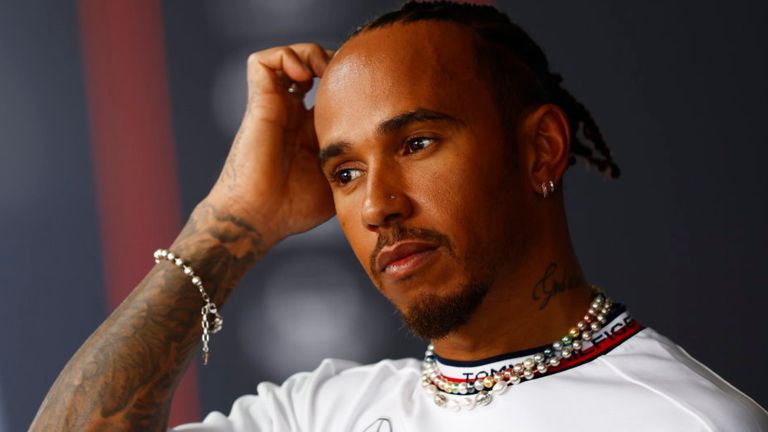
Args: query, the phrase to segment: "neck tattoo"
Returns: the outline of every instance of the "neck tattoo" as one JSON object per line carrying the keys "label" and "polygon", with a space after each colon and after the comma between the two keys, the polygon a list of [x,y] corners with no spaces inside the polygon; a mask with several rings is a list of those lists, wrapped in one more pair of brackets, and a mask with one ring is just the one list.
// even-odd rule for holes
{"label": "neck tattoo", "polygon": [[422,387],[437,406],[457,411],[487,405],[492,402],[493,398],[506,392],[510,387],[545,373],[548,367],[557,367],[562,359],[566,359],[581,351],[584,342],[591,339],[593,332],[599,331],[607,321],[613,303],[598,287],[593,286],[594,295],[591,305],[584,317],[562,337],[541,352],[535,354],[512,367],[473,382],[454,382],[446,378],[439,369],[433,346],[429,344],[422,365]]}

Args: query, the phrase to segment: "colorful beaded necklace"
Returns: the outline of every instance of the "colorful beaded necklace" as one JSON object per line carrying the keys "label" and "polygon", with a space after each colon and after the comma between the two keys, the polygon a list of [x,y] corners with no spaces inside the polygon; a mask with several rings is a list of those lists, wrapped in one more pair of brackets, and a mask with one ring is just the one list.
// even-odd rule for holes
{"label": "colorful beaded necklace", "polygon": [[593,286],[595,295],[585,316],[561,338],[542,351],[531,356],[509,368],[470,383],[461,382],[457,383],[446,379],[439,369],[432,343],[427,348],[422,365],[422,385],[427,394],[431,397],[436,405],[453,410],[469,409],[490,404],[494,396],[503,394],[511,386],[547,372],[548,367],[557,367],[562,359],[569,358],[582,350],[583,342],[591,339],[594,332],[599,331],[606,322],[613,303],[599,288]]}

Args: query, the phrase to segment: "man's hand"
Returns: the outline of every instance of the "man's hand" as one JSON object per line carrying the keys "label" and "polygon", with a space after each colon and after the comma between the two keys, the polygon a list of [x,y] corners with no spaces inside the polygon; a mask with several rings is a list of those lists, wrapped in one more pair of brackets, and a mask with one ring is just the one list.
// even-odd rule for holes
{"label": "man's hand", "polygon": [[[311,88],[314,77],[322,77],[332,53],[316,44],[296,44],[285,47],[276,47],[252,54],[248,60],[248,103],[244,117],[221,174],[206,200],[215,204],[219,209],[227,209],[247,223],[260,228],[265,243],[271,245],[290,235],[308,230],[330,218],[334,214],[331,192],[317,162],[318,145],[313,122],[313,110],[305,108],[302,96]],[[296,83],[298,91],[290,94],[287,89],[291,83]]]}

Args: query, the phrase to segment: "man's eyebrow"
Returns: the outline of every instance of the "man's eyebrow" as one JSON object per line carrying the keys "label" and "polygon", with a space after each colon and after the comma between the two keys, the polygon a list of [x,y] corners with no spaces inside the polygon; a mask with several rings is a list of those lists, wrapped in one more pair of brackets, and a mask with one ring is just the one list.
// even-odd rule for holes
{"label": "man's eyebrow", "polygon": [[449,114],[423,108],[421,108],[400,114],[382,122],[378,127],[379,134],[390,134],[396,132],[412,123],[430,121],[441,121],[458,124],[463,123]]}
{"label": "man's eyebrow", "polygon": [[327,162],[331,159],[341,155],[349,151],[350,147],[350,144],[345,142],[338,142],[329,145],[323,149],[318,153],[318,159],[320,167],[323,168]]}
{"label": "man's eyebrow", "polygon": [[[391,134],[400,130],[411,124],[420,122],[433,121],[438,121],[456,124],[463,124],[463,122],[448,114],[424,108],[421,108],[406,112],[397,115],[382,122],[378,125],[377,129],[380,134]],[[351,146],[348,142],[340,141],[331,144],[319,151],[318,156],[319,165],[322,169],[329,160],[344,154],[350,150]]]}

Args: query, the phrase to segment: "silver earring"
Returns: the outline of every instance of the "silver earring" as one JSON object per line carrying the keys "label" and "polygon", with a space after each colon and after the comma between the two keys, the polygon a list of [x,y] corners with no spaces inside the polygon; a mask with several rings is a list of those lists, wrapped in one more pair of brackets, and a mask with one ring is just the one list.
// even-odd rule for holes
{"label": "silver earring", "polygon": [[541,186],[543,198],[545,198],[549,195],[553,193],[555,190],[555,185],[553,181],[552,180],[548,180],[548,181],[542,183]]}

